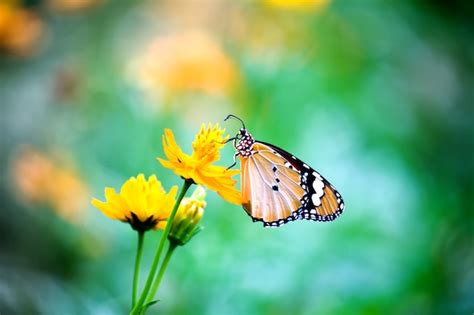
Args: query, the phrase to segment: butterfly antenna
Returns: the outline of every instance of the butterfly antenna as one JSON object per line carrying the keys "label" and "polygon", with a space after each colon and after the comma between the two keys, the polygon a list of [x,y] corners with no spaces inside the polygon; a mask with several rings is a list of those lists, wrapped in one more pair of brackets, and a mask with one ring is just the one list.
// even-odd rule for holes
{"label": "butterfly antenna", "polygon": [[242,124],[243,129],[246,129],[245,125],[242,119],[232,114],[230,114],[223,120],[226,121],[230,118],[234,118],[240,121]]}

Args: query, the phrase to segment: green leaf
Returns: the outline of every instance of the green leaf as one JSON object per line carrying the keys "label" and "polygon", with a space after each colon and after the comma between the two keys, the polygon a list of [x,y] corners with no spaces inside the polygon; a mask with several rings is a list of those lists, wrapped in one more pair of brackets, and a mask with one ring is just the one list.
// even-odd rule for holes
{"label": "green leaf", "polygon": [[148,308],[149,307],[155,304],[161,300],[154,300],[152,301],[151,301],[147,303],[143,306],[143,311],[145,312]]}

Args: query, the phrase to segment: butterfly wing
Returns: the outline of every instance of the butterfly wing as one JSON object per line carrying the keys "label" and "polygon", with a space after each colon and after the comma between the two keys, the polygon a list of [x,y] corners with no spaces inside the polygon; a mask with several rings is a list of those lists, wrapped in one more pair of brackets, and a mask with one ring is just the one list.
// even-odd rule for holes
{"label": "butterfly wing", "polygon": [[298,171],[285,166],[286,160],[281,155],[275,154],[271,148],[265,144],[255,143],[252,148],[253,154],[248,157],[241,157],[243,206],[247,213],[252,217],[254,221],[262,221],[265,226],[278,226],[293,220],[300,218],[299,210],[301,206],[301,201],[305,193],[304,189],[300,185],[300,175]]}
{"label": "butterfly wing", "polygon": [[274,154],[280,156],[286,160],[285,164],[289,169],[297,171],[300,176],[300,186],[305,192],[301,200],[301,207],[297,213],[304,219],[318,221],[331,221],[337,218],[343,211],[345,206],[342,198],[338,191],[323,177],[316,171],[302,161],[283,149],[267,143],[261,142],[257,142],[270,148]]}
{"label": "butterfly wing", "polygon": [[304,219],[318,221],[331,221],[337,218],[342,212],[345,207],[341,196],[330,183],[317,172],[303,162],[286,151],[273,145],[257,141],[252,147],[252,155],[245,157],[241,157],[243,206],[247,213],[256,221],[262,221],[265,226],[279,226],[293,220]]}

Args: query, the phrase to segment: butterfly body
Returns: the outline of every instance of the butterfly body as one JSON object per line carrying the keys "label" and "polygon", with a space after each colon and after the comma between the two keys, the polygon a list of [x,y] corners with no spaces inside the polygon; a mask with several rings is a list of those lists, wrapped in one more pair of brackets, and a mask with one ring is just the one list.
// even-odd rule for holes
{"label": "butterfly body", "polygon": [[329,182],[316,171],[296,157],[284,150],[271,144],[256,140],[252,136],[244,126],[233,139],[236,155],[240,157],[242,180],[241,180],[243,203],[243,208],[252,217],[253,221],[261,221],[266,226],[276,227],[289,222],[301,219],[319,221],[331,221],[337,218],[344,209],[344,203],[341,196]]}

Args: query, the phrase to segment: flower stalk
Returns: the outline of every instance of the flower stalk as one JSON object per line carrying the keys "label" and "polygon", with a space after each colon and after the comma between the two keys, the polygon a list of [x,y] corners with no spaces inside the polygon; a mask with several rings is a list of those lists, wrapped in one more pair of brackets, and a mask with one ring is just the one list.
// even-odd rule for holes
{"label": "flower stalk", "polygon": [[171,228],[173,220],[180,204],[190,186],[194,183],[189,180],[185,180],[182,187],[175,204],[173,209],[167,221],[166,226],[161,236],[158,247],[149,272],[145,285],[138,301],[133,308],[130,313],[134,315],[141,313],[145,300],[147,297],[156,273],[161,254],[163,250],[166,240]]}
{"label": "flower stalk", "polygon": [[157,276],[153,284],[153,286],[145,302],[145,305],[151,302],[154,296],[155,296],[168,265],[172,255],[178,244],[174,243],[175,242],[170,242],[167,252],[158,272]]}
{"label": "flower stalk", "polygon": [[137,294],[139,279],[139,275],[141,260],[143,248],[144,235],[144,231],[137,231],[138,237],[137,250],[135,262],[133,281],[132,298],[132,307],[135,306],[136,302]]}
{"label": "flower stalk", "polygon": [[169,247],[158,272],[156,279],[154,280],[152,288],[145,302],[145,305],[149,305],[155,296],[168,265],[172,255],[177,247],[183,246],[202,230],[202,228],[199,224],[204,212],[206,192],[202,186],[198,185],[195,190],[189,198],[184,198],[179,205],[178,210],[171,225],[170,231],[168,235]]}

